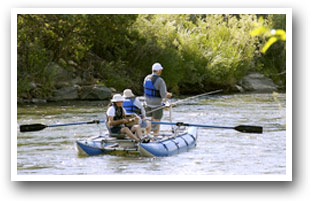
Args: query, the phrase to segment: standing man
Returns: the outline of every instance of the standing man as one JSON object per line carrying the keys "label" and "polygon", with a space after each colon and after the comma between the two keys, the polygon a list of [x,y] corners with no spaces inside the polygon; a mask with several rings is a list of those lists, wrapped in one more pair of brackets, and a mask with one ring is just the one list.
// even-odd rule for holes
{"label": "standing man", "polygon": [[[152,66],[152,74],[148,75],[145,77],[143,87],[144,85],[144,94],[146,101],[147,106],[146,107],[147,116],[151,116],[152,121],[160,121],[163,115],[163,108],[161,109],[156,110],[157,108],[162,107],[162,103],[163,99],[172,97],[172,93],[168,92],[166,86],[165,81],[159,76],[162,74],[163,68],[161,64],[159,63],[154,63]],[[160,124],[156,125],[156,129],[154,131],[154,135],[158,134],[160,130]]]}

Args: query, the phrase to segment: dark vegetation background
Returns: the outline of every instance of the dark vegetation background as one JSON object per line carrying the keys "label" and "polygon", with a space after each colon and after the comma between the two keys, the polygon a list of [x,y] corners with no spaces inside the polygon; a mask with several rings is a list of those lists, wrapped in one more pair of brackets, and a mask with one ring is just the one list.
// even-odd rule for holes
{"label": "dark vegetation background", "polygon": [[127,15],[117,14],[91,15],[81,14],[61,15],[47,14],[41,15],[23,14],[18,16],[17,50],[18,54],[17,70],[18,98],[47,98],[53,96],[58,83],[58,77],[62,75],[62,71],[67,72],[72,80],[77,79],[93,84],[97,83],[121,91],[126,88],[130,88],[138,95],[143,95],[143,78],[151,72],[151,67],[154,62],[160,62],[164,67],[163,76],[167,84],[168,90],[174,93],[183,95],[196,94],[215,89],[222,88],[228,91],[246,74],[253,71],[262,73],[273,80],[276,84],[285,89],[286,50],[284,42],[278,42],[271,46],[265,55],[260,50],[268,38],[264,37],[251,37],[250,32],[254,29],[259,17],[263,16],[265,27],[285,30],[286,15],[195,15],[176,14],[170,15]]}

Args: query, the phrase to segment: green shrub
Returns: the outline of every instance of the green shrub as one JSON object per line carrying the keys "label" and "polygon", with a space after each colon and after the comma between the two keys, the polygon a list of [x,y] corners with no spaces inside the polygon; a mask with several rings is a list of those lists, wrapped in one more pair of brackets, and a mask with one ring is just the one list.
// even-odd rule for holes
{"label": "green shrub", "polygon": [[[285,43],[273,44],[264,56],[259,51],[267,38],[252,37],[250,33],[258,22],[257,15],[183,14],[121,15],[34,15],[18,15],[17,21],[18,81],[18,96],[37,97],[49,97],[54,93],[55,75],[49,64],[55,63],[62,67],[74,77],[78,76],[82,78],[84,74],[91,75],[96,81],[121,91],[129,87],[138,95],[143,95],[143,80],[146,75],[151,73],[151,67],[153,63],[160,62],[164,67],[163,75],[169,90],[177,94],[199,93],[219,88],[229,88],[235,85],[248,71],[259,71],[272,78],[278,83],[285,83]],[[285,29],[285,15],[265,15],[264,24],[271,27]],[[33,83],[37,86],[35,90],[29,89],[29,83]]]}
{"label": "green shrub", "polygon": [[149,60],[149,67],[153,61],[157,61],[161,62],[165,68],[163,77],[167,78],[167,83],[169,87],[177,92],[181,89],[188,93],[194,85],[196,91],[202,91],[211,86],[232,86],[246,73],[252,68],[251,64],[256,46],[257,39],[253,38],[248,34],[253,27],[253,24],[257,19],[255,15],[240,15],[239,20],[235,16],[225,15],[140,15],[137,20],[135,26],[139,33],[141,38],[145,38],[146,42],[143,48],[144,57],[139,58]]}

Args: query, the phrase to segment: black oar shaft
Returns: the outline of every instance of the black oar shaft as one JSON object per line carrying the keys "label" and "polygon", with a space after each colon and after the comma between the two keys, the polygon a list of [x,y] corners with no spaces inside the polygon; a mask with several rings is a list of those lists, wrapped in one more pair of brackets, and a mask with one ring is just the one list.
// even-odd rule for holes
{"label": "black oar shaft", "polygon": [[232,129],[236,130],[240,132],[247,133],[255,133],[259,134],[263,133],[263,128],[259,126],[255,126],[241,125],[234,127],[219,126],[207,125],[196,124],[192,124],[181,122],[166,122],[152,121],[152,124],[159,124],[168,125],[185,126],[191,126],[198,127],[211,128],[228,129]]}
{"label": "black oar shaft", "polygon": [[50,125],[47,127],[56,127],[69,126],[78,125],[91,124],[98,123],[102,123],[105,121],[93,120],[95,121],[85,122],[80,122],[70,123],[60,124]]}
{"label": "black oar shaft", "polygon": [[48,127],[54,127],[71,126],[75,125],[92,124],[96,124],[103,123],[106,121],[100,120],[92,120],[94,121],[84,122],[67,123],[63,124],[48,125],[38,124],[39,123],[35,124],[22,125],[18,128],[20,128],[20,132],[29,132],[42,130]]}

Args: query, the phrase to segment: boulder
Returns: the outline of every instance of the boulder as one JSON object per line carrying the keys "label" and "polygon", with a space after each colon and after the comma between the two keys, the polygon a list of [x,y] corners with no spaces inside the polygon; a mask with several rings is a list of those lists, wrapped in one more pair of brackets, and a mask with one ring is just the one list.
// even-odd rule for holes
{"label": "boulder", "polygon": [[54,85],[56,89],[59,89],[71,87],[73,86],[70,82],[66,81],[56,81]]}
{"label": "boulder", "polygon": [[112,93],[111,89],[106,87],[102,85],[93,85],[89,86],[82,86],[80,92],[80,99],[85,100],[106,100],[111,98],[112,97]]}
{"label": "boulder", "polygon": [[32,103],[37,104],[43,104],[47,102],[47,100],[45,99],[41,99],[33,98],[31,101]]}
{"label": "boulder", "polygon": [[74,85],[81,85],[82,81],[82,79],[78,76],[75,77],[75,78],[71,80],[71,84]]}
{"label": "boulder", "polygon": [[67,82],[72,79],[71,74],[65,69],[59,65],[53,62],[49,64],[46,69],[45,69],[47,73],[51,74],[54,78],[55,83],[62,82]]}
{"label": "boulder", "polygon": [[79,93],[80,87],[78,85],[74,85],[76,86],[68,87],[61,88],[55,91],[55,96],[51,99],[55,101],[68,100],[74,100],[79,99]]}
{"label": "boulder", "polygon": [[55,86],[56,89],[59,89],[67,87],[71,87],[77,85],[81,85],[82,81],[80,77],[78,76],[73,79],[71,79],[64,81],[59,81],[55,82],[54,86]]}
{"label": "boulder", "polygon": [[270,78],[268,78],[261,74],[260,73],[252,72],[245,76],[239,83],[239,84],[245,91],[263,93],[267,93],[279,90],[277,88],[277,87]]}

